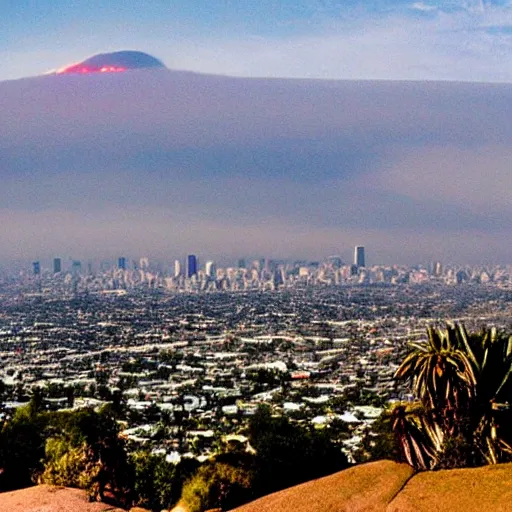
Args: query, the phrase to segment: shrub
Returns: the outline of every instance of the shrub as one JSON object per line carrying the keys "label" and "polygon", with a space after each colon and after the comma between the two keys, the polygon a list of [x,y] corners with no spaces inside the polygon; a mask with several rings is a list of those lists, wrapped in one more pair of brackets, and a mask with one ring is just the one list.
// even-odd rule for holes
{"label": "shrub", "polygon": [[101,463],[94,459],[94,455],[91,450],[85,443],[79,446],[74,447],[64,440],[60,438],[48,438],[46,442],[45,454],[46,458],[46,463],[43,471],[38,479],[38,483],[42,483],[80,488],[86,490],[90,499],[96,499],[99,492],[99,477],[102,467]]}
{"label": "shrub", "polygon": [[48,439],[45,452],[44,467],[39,479],[47,483],[79,487],[87,490],[91,499],[102,498],[107,487],[120,503],[129,505],[132,497],[133,481],[133,472],[127,458],[124,441],[119,438],[119,428],[114,418],[107,412],[96,412],[90,408],[74,412],[58,412],[51,415],[48,427]]}
{"label": "shrub", "polygon": [[248,501],[252,498],[252,493],[251,489],[253,480],[253,475],[251,472],[241,468],[237,468],[228,464],[216,462],[211,462],[199,468],[199,469],[190,480],[186,482],[183,488],[182,497],[183,501],[191,512],[200,512],[212,508],[231,509]]}

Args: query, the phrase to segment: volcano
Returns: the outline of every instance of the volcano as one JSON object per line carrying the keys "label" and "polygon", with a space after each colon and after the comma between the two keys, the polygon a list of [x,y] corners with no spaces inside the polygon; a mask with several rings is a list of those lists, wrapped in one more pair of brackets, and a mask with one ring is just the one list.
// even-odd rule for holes
{"label": "volcano", "polygon": [[81,62],[63,68],[57,71],[56,74],[78,74],[101,73],[110,73],[123,72],[132,69],[165,68],[165,66],[161,61],[146,53],[137,51],[117,51],[119,52],[104,53],[95,55]]}

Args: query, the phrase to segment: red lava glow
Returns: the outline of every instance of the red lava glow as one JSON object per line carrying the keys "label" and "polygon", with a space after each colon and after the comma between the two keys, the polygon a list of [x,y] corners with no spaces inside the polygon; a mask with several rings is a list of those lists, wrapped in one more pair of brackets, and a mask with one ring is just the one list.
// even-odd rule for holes
{"label": "red lava glow", "polygon": [[55,73],[60,74],[80,74],[103,73],[114,73],[123,72],[128,69],[124,67],[112,66],[92,67],[88,67],[80,65],[74,65],[59,70]]}

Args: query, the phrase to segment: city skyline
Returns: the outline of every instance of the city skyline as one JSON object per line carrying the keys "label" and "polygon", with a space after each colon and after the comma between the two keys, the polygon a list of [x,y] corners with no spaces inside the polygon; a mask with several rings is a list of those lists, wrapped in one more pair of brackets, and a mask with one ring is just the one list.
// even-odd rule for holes
{"label": "city skyline", "polygon": [[72,260],[56,272],[36,261],[32,262],[31,272],[27,265],[10,273],[3,269],[2,276],[9,288],[15,283],[33,293],[43,294],[106,294],[123,295],[130,292],[136,293],[151,290],[161,293],[203,293],[267,291],[315,289],[319,287],[390,286],[410,285],[415,286],[455,286],[467,284],[471,286],[491,286],[497,289],[508,289],[512,274],[512,265],[503,266],[485,265],[471,266],[435,261],[415,266],[366,264],[364,246],[354,246],[352,263],[343,261],[339,255],[333,255],[319,261],[304,260],[296,261],[257,258],[253,260],[238,259],[238,265],[230,263],[217,265],[215,261],[206,259],[202,260],[195,255],[189,254],[184,259],[171,262],[155,261],[146,256],[136,259],[129,259],[123,256],[114,261],[87,262],[86,267],[80,260]]}
{"label": "city skyline", "polygon": [[[72,273],[78,271],[92,272],[129,271],[144,271],[162,273],[172,277],[189,279],[199,275],[208,278],[215,278],[217,269],[224,271],[229,269],[266,271],[273,272],[281,268],[321,268],[344,269],[353,275],[386,268],[399,268],[417,271],[425,271],[434,276],[441,276],[445,270],[481,269],[485,272],[489,269],[502,269],[498,272],[511,272],[512,264],[503,265],[488,263],[472,265],[462,262],[430,260],[407,265],[398,262],[387,264],[375,260],[368,263],[366,259],[366,250],[364,246],[356,245],[352,249],[335,254],[318,258],[305,258],[299,259],[282,257],[248,256],[217,260],[211,259],[211,255],[182,254],[180,258],[170,254],[165,258],[158,258],[147,256],[126,255],[108,258],[87,258],[83,259],[54,257],[53,259],[38,259],[16,262],[16,268],[31,272],[35,277],[51,271],[55,274],[62,273]],[[346,259],[343,255],[349,255]]]}

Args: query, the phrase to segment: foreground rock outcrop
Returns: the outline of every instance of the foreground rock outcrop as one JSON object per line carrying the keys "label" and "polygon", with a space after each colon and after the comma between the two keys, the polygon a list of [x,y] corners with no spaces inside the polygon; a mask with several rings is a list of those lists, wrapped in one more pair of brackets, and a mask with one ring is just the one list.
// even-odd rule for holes
{"label": "foreground rock outcrop", "polygon": [[269,495],[236,509],[237,512],[316,512],[368,511],[374,512],[385,510],[387,506],[412,476],[414,472],[410,466],[389,461],[379,461],[358,466]]}
{"label": "foreground rock outcrop", "polygon": [[503,512],[512,510],[512,464],[502,464],[487,467],[418,473],[408,481],[405,487],[395,498],[387,508],[386,512],[482,512],[486,511]]}
{"label": "foreground rock outcrop", "polygon": [[46,485],[40,485],[15,491],[0,493],[0,511],[11,512],[124,512],[120,509],[100,502],[88,502],[85,491],[71,488]]}
{"label": "foreground rock outcrop", "polygon": [[414,474],[409,466],[388,461],[379,461],[354,467],[336,474],[290,488],[264,497],[238,508],[234,512],[460,512],[482,512],[486,511],[503,512],[512,510],[512,463],[478,468],[426,472]]}

